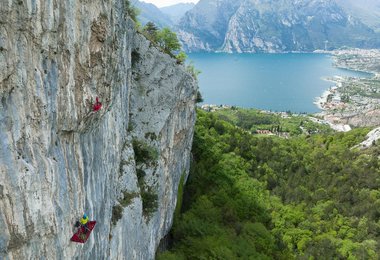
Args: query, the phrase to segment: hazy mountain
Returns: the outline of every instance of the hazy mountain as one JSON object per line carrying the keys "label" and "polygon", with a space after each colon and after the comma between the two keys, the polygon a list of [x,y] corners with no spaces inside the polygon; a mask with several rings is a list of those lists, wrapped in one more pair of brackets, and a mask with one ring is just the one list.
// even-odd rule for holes
{"label": "hazy mountain", "polygon": [[336,0],[338,4],[340,4],[346,12],[358,18],[365,24],[374,29],[375,31],[380,32],[380,0],[360,0],[362,1],[354,0]]}
{"label": "hazy mountain", "polygon": [[138,20],[144,25],[149,21],[153,22],[160,27],[172,27],[173,23],[171,19],[168,15],[163,13],[160,9],[153,4],[143,2],[139,1],[133,1],[133,5],[139,9],[140,13],[138,17]]}
{"label": "hazy mountain", "polygon": [[179,22],[183,15],[188,11],[192,9],[195,5],[194,3],[180,3],[178,4],[177,4],[161,8],[160,7],[161,12],[167,15],[171,18],[172,22],[175,23]]}
{"label": "hazy mountain", "polygon": [[[360,16],[356,17],[354,12],[349,12],[348,5],[342,7],[343,0],[338,3],[333,0],[278,0],[274,1],[264,0],[201,0],[195,7],[186,13],[180,22],[178,32],[184,47],[188,51],[216,51],[239,52],[266,52],[301,51],[312,51],[316,49],[332,49],[344,46],[365,48],[370,47],[379,47],[379,37],[369,25],[361,22]],[[351,0],[350,10],[354,10],[357,4]]]}

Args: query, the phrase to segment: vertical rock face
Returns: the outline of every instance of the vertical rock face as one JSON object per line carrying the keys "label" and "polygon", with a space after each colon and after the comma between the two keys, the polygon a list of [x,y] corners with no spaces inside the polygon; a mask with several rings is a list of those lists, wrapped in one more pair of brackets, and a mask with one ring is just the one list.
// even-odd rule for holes
{"label": "vertical rock face", "polygon": [[[124,14],[124,1],[82,1],[32,0],[18,1],[6,0],[0,6],[0,259],[31,259],[42,257],[49,259],[68,259],[72,258],[91,259],[153,259],[156,248],[160,240],[170,228],[180,179],[188,173],[195,112],[196,81],[173,59],[152,47],[146,39],[134,31],[134,25]],[[85,245],[69,242],[74,230],[73,224],[85,212],[98,223]],[[94,113],[90,107],[98,96],[103,105],[100,111]]]}
{"label": "vertical rock face", "polygon": [[178,34],[184,48],[189,51],[212,51],[219,50],[224,41],[229,22],[231,18],[244,0],[200,0],[195,6],[195,7],[186,13],[181,19],[178,25]]}

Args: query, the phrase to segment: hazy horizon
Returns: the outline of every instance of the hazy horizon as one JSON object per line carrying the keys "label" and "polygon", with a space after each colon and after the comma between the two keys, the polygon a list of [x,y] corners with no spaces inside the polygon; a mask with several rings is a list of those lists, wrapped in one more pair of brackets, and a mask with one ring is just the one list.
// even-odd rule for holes
{"label": "hazy horizon", "polygon": [[[164,7],[180,3],[196,3],[200,1],[198,0],[142,0],[142,2],[151,3],[157,6],[158,7]],[[133,4],[133,1],[132,2]]]}

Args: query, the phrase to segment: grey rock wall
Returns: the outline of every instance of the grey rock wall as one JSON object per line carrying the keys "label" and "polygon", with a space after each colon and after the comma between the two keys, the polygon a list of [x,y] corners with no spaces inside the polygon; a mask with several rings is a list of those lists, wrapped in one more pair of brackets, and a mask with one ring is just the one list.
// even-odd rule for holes
{"label": "grey rock wall", "polygon": [[[195,97],[197,86],[193,78],[169,56],[150,46],[149,42],[135,31],[133,22],[124,16],[124,1],[27,0],[21,1],[3,0],[0,6],[0,259],[153,259],[158,243],[170,228],[180,178],[188,173],[195,112]],[[70,242],[74,229],[73,224],[85,212],[98,222],[86,245]],[[136,142],[150,149],[155,156],[147,161],[136,161]],[[99,112],[91,112],[91,105],[97,95],[104,105]],[[156,206],[143,203],[142,196],[145,191],[158,201]],[[122,208],[121,214],[112,214],[114,208]]]}

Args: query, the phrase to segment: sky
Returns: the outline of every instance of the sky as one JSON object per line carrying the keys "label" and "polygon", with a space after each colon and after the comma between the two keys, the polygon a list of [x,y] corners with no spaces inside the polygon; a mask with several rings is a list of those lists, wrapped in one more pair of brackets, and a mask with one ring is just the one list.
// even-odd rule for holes
{"label": "sky", "polygon": [[[193,2],[191,3],[196,3],[200,0],[140,0],[147,3],[151,3],[157,6],[158,7],[162,7],[172,5],[179,3],[188,3]],[[131,1],[133,4],[133,0]]]}

